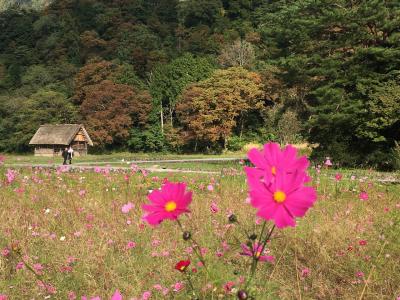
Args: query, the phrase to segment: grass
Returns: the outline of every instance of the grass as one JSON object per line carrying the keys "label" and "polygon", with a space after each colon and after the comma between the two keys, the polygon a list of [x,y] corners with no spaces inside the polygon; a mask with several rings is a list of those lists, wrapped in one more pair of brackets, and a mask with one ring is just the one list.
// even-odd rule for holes
{"label": "grass", "polygon": [[[145,202],[149,190],[159,188],[164,177],[172,181],[186,181],[194,194],[192,213],[181,220],[186,229],[190,230],[201,246],[207,249],[206,258],[209,268],[209,275],[201,266],[193,276],[193,283],[201,292],[200,299],[235,299],[234,291],[243,287],[240,277],[246,277],[249,260],[239,255],[240,249],[237,239],[246,242],[241,226],[228,225],[227,214],[236,213],[241,224],[250,232],[259,232],[262,225],[256,225],[254,209],[246,203],[247,187],[240,165],[229,164],[236,170],[230,173],[198,174],[161,173],[144,176],[140,173],[129,174],[129,181],[125,180],[126,170],[100,173],[89,171],[61,172],[56,170],[20,168],[16,179],[11,185],[4,185],[6,168],[0,168],[0,204],[0,250],[7,248],[12,251],[6,256],[0,254],[0,294],[6,294],[11,299],[39,299],[49,296],[55,299],[68,299],[68,294],[72,292],[79,296],[109,298],[117,288],[126,298],[139,297],[146,291],[152,291],[152,299],[188,299],[187,288],[173,292],[176,282],[185,282],[185,276],[173,269],[177,261],[189,258],[192,262],[191,266],[196,267],[197,258],[188,252],[191,243],[182,240],[180,230],[174,222],[165,222],[153,229],[141,222],[141,204]],[[276,260],[274,264],[260,264],[256,274],[254,293],[257,299],[396,299],[400,294],[400,212],[399,185],[375,182],[376,178],[399,175],[360,170],[340,170],[344,178],[337,183],[332,177],[336,171],[323,170],[320,175],[313,174],[313,184],[318,190],[319,200],[305,217],[299,220],[296,228],[275,231],[269,247]],[[16,270],[16,264],[24,260],[30,266],[40,263],[44,268],[39,276],[26,269]],[[220,164],[189,163],[176,165],[180,167],[219,170]],[[134,203],[136,207],[127,214],[121,213],[121,207],[128,202]],[[170,290],[166,296],[153,287],[157,283]],[[368,191],[369,198],[366,202],[358,199],[360,190]],[[224,285],[231,280],[235,284],[233,292],[225,292]],[[218,206],[218,213],[212,213],[209,208],[213,202]],[[127,249],[128,241],[136,242],[136,248]],[[215,187],[213,191],[206,190],[209,183]],[[13,156],[8,162],[22,161]],[[229,244],[229,249],[224,249],[223,244]],[[349,179],[354,173],[356,180]]]}
{"label": "grass", "polygon": [[[218,158],[241,158],[245,157],[245,153],[231,153],[220,155],[213,155],[197,154],[189,155],[169,154],[147,153],[118,152],[118,153],[99,155],[90,155],[79,157],[74,157],[74,163],[101,163],[108,162],[106,163],[126,165],[127,161],[146,160],[160,160],[183,159],[195,159]],[[63,160],[61,156],[57,157],[46,157],[34,156],[30,154],[24,155],[7,155],[7,163],[10,164],[22,163],[47,164],[60,164]]]}

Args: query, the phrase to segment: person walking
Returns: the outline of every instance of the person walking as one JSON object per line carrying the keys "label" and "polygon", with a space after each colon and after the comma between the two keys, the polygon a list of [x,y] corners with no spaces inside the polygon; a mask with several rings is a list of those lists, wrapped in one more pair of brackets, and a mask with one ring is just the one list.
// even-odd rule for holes
{"label": "person walking", "polygon": [[68,156],[69,164],[72,164],[72,160],[74,153],[74,151],[72,147],[70,146],[68,150]]}
{"label": "person walking", "polygon": [[68,149],[66,146],[65,148],[62,152],[62,156],[64,160],[63,163],[63,165],[66,165],[67,164],[68,154]]}

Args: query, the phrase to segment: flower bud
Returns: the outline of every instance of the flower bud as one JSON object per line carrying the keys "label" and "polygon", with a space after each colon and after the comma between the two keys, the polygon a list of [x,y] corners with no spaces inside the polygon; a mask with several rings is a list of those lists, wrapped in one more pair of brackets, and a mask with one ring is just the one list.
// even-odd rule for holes
{"label": "flower bud", "polygon": [[252,233],[249,237],[250,240],[256,240],[257,239],[257,235],[253,233],[253,235]]}
{"label": "flower bud", "polygon": [[237,218],[236,215],[232,214],[229,216],[229,222],[232,223],[236,223],[237,222]]}
{"label": "flower bud", "polygon": [[243,290],[239,290],[237,294],[238,299],[243,300],[249,299],[248,298],[247,292]]}
{"label": "flower bud", "polygon": [[185,241],[189,240],[191,237],[191,233],[189,231],[185,231],[183,234],[183,236],[182,236]]}

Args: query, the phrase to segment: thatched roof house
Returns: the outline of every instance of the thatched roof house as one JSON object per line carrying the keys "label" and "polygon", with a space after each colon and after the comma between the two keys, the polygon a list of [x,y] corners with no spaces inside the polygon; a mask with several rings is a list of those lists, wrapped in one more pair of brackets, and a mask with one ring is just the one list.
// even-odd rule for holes
{"label": "thatched roof house", "polygon": [[72,146],[76,155],[87,155],[87,145],[93,146],[93,142],[82,124],[59,124],[55,125],[42,125],[37,131],[28,144],[35,146],[35,156],[58,156],[62,150],[66,147]]}

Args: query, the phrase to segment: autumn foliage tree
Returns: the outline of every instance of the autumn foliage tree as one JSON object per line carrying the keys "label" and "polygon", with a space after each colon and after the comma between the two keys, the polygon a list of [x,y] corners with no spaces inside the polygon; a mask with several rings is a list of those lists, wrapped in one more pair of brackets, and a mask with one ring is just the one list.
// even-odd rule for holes
{"label": "autumn foliage tree", "polygon": [[218,142],[226,149],[228,140],[236,126],[243,122],[249,112],[253,110],[261,110],[264,106],[264,97],[263,86],[260,75],[256,73],[248,71],[240,67],[234,67],[226,70],[218,70],[214,72],[210,78],[190,86],[184,90],[176,108],[178,116],[182,126],[182,133],[186,140],[194,142],[196,151],[197,143],[201,142],[207,145]]}
{"label": "autumn foliage tree", "polygon": [[[139,92],[127,85],[119,84],[106,80],[100,83],[86,87],[85,92],[85,96],[80,107],[80,112],[95,145],[102,147],[113,144],[121,145],[129,135],[129,129],[133,126],[135,122],[140,123],[146,122],[146,117],[151,105],[150,96],[144,92]],[[136,120],[132,116],[137,116]]]}

